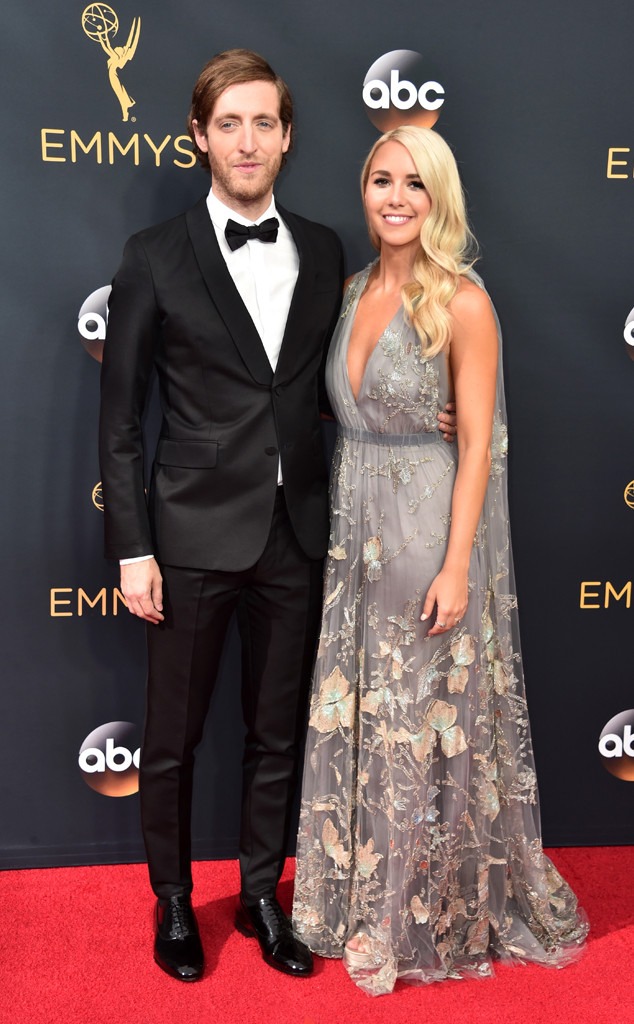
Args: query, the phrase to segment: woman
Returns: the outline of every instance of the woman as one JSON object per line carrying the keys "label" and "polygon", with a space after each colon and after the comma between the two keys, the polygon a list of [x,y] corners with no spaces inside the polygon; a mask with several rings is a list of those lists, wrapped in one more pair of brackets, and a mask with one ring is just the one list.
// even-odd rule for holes
{"label": "woman", "polygon": [[[323,621],[312,696],[298,844],[293,923],[301,937],[321,956],[342,956],[352,978],[372,995],[391,991],[398,977],[415,983],[490,971],[490,955],[561,965],[576,955],[588,929],[574,895],[542,851],[535,775],[521,669],[507,514],[505,417],[497,322],[488,296],[471,268],[472,245],[457,168],[447,144],[432,130],[402,126],[381,137],[368,156],[361,178],[365,215],[378,260],[349,281],[327,368],[327,385],[339,427],[331,487],[332,536],[326,571]],[[443,443],[437,430],[436,411],[455,396],[458,414],[458,450]]]}

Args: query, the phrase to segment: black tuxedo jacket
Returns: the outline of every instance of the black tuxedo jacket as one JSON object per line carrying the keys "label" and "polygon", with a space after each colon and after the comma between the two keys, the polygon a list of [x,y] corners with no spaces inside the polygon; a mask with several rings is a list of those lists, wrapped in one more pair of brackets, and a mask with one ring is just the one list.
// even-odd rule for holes
{"label": "black tuxedo jacket", "polygon": [[[204,199],[187,213],[130,238],[112,288],[102,370],[100,453],[105,513],[106,557],[117,559],[153,552],[162,563],[191,568],[238,571],[255,564],[266,544],[277,484],[278,456],[281,460],[288,513],[299,544],[310,558],[324,557],[328,538],[327,473],[322,449],[318,397],[320,373],[340,304],[342,288],[342,253],[338,237],[329,229],[278,208],[295,241],[299,256],[299,272],[275,374],[222,257]],[[144,492],[142,415],[153,367],[158,375],[163,422],[153,465],[148,501]]]}

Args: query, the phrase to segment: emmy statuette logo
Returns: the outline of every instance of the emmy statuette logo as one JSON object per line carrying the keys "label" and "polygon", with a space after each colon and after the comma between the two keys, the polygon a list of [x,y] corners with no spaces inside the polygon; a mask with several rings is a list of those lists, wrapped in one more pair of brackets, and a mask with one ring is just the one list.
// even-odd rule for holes
{"label": "emmy statuette logo", "polygon": [[626,504],[630,509],[634,509],[634,480],[628,483],[624,491],[624,500]]}
{"label": "emmy statuette logo", "polygon": [[99,44],[108,58],[107,63],[109,83],[119,102],[124,123],[129,121],[129,110],[136,102],[129,94],[120,80],[119,73],[134,57],[139,42],[141,23],[140,17],[134,17],[127,41],[124,46],[113,46],[113,40],[119,30],[119,21],[116,13],[108,4],[94,3],[86,7],[82,15],[82,28],[90,40]]}
{"label": "emmy statuette logo", "polygon": [[[133,130],[132,125],[138,119],[130,113],[136,101],[128,92],[124,83],[128,71],[127,66],[135,57],[139,42],[141,27],[141,17],[134,17],[124,45],[115,45],[120,26],[118,14],[109,4],[97,2],[84,7],[81,17],[81,28],[89,41],[98,45],[103,54],[92,48],[99,61],[99,79],[104,80],[106,70],[110,87],[105,93],[112,115],[116,118],[120,109],[121,119],[118,131],[92,124],[78,129],[68,125],[40,127],[40,149],[42,162],[70,169],[70,165],[89,164],[116,168],[122,164],[160,168],[168,164],[188,171],[197,165],[190,135],[161,132],[153,137],[146,131]],[[85,97],[78,92],[79,102],[85,107]],[[118,103],[110,101],[110,89],[114,94]],[[80,39],[81,45],[88,51],[86,44]]]}
{"label": "emmy statuette logo", "polygon": [[96,509],[102,512],[104,511],[104,505],[102,489],[102,483],[100,480],[94,487],[91,494],[93,504]]}

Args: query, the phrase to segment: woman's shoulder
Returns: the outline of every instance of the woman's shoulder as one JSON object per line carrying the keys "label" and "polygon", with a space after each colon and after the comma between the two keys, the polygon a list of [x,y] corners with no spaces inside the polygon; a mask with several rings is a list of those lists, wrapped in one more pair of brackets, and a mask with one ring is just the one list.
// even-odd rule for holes
{"label": "woman's shoulder", "polygon": [[344,282],[344,291],[347,291],[351,286],[358,287],[359,284],[364,284],[378,261],[374,259],[363,268],[347,277]]}
{"label": "woman's shoulder", "polygon": [[491,302],[480,277],[471,271],[469,276],[462,276],[455,294],[447,306],[453,315],[466,315],[471,316],[488,312],[491,307]]}

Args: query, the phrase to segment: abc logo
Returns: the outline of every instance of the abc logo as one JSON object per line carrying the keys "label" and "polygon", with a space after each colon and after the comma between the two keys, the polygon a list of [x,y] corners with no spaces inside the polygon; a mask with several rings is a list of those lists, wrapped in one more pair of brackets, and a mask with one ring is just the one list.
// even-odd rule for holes
{"label": "abc logo", "polygon": [[440,108],[444,102],[445,90],[437,81],[428,80],[422,56],[417,52],[409,50],[394,50],[380,57],[369,69],[364,80],[363,99],[369,119],[382,133],[405,124],[431,128],[437,122]]}
{"label": "abc logo", "polygon": [[83,304],[79,312],[78,323],[78,328],[82,344],[88,353],[99,362],[102,362],[103,349],[106,331],[108,312],[107,302],[111,291],[111,286],[104,286],[91,293]]}
{"label": "abc logo", "polygon": [[601,734],[599,742],[599,750],[602,756],[604,765],[610,773],[625,781],[634,781],[634,710],[628,710],[612,718],[606,725]]}
{"label": "abc logo", "polygon": [[630,358],[634,361],[634,309],[632,309],[627,317],[624,330],[624,338],[627,346],[627,350]]}
{"label": "abc logo", "polygon": [[138,789],[138,774],[140,755],[139,732],[137,726],[129,722],[111,722],[97,728],[86,737],[80,749],[78,761],[85,782],[94,790],[106,796],[115,797],[123,797],[136,793]]}

